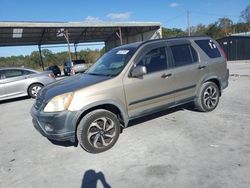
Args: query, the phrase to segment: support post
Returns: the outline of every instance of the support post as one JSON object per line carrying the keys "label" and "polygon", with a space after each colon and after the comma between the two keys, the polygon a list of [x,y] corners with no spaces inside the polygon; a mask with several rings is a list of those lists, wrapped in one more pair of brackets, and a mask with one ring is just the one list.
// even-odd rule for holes
{"label": "support post", "polygon": [[67,29],[63,31],[65,32],[63,34],[67,42],[68,49],[69,59],[71,63],[72,61],[71,55],[70,46],[69,39],[68,30]]}
{"label": "support post", "polygon": [[190,13],[191,12],[187,11],[187,18],[188,32],[188,36],[192,35],[191,34],[190,29]]}
{"label": "support post", "polygon": [[122,34],[121,27],[119,27],[119,34],[117,31],[116,34],[120,40],[120,45],[124,44],[123,43]]}
{"label": "support post", "polygon": [[75,55],[76,61],[78,59],[77,54],[77,44],[75,43],[74,45]]}
{"label": "support post", "polygon": [[40,43],[38,46],[39,50],[40,59],[43,71],[44,71],[44,64],[42,54],[41,47]]}
{"label": "support post", "polygon": [[121,27],[119,27],[119,31],[120,39],[120,44],[123,45],[123,41],[122,34]]}

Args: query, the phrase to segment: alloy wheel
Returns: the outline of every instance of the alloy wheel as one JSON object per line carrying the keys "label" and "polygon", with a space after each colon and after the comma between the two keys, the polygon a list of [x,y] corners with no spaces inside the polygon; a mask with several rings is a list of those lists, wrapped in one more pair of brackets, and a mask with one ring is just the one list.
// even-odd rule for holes
{"label": "alloy wheel", "polygon": [[218,102],[219,95],[218,94],[217,88],[214,88],[216,87],[210,85],[210,86],[205,89],[203,97],[204,101],[204,103],[208,109],[210,109],[215,108]]}
{"label": "alloy wheel", "polygon": [[114,123],[110,118],[106,117],[102,117],[97,119],[91,123],[88,129],[87,136],[87,138],[90,144],[96,148],[101,148],[106,147],[111,144],[116,134],[116,127]]}
{"label": "alloy wheel", "polygon": [[41,88],[41,86],[35,85],[37,86],[32,87],[31,92],[31,94],[35,97],[36,97]]}

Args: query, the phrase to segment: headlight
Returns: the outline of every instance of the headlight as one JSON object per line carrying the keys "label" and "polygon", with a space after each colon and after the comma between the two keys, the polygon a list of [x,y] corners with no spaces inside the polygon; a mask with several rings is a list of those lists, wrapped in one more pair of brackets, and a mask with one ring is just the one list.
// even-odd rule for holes
{"label": "headlight", "polygon": [[72,91],[71,93],[67,93],[60,95],[56,96],[49,101],[49,102],[44,109],[44,112],[55,112],[67,110],[69,106],[70,105],[73,98],[74,93]]}

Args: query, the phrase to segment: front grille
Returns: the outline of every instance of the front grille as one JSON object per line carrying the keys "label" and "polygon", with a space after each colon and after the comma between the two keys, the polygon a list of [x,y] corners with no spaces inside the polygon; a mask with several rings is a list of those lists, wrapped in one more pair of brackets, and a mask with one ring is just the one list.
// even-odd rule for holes
{"label": "front grille", "polygon": [[39,110],[41,107],[43,103],[43,99],[38,95],[36,99],[35,105],[34,106],[36,110]]}

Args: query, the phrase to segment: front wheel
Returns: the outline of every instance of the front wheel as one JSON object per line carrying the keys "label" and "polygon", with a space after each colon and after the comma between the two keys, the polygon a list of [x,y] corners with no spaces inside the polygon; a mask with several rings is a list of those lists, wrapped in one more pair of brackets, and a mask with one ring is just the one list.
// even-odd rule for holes
{"label": "front wheel", "polygon": [[91,112],[84,116],[80,122],[77,129],[77,138],[81,146],[87,151],[91,153],[98,153],[103,152],[109,149],[115,144],[118,139],[120,132],[121,126],[120,128],[120,123],[116,115],[109,111],[101,109],[99,109]]}
{"label": "front wheel", "polygon": [[217,106],[219,102],[219,99],[220,95],[218,86],[215,83],[211,82],[205,82],[201,87],[197,97],[195,101],[195,105],[198,110],[204,112],[208,112],[214,110]]}

